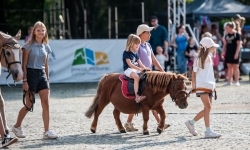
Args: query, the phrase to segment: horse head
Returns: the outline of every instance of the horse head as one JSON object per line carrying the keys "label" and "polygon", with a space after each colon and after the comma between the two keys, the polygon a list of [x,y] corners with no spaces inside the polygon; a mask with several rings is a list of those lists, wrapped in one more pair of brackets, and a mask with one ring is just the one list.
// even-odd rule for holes
{"label": "horse head", "polygon": [[186,82],[184,82],[188,80],[185,74],[176,74],[174,75],[173,76],[173,77],[171,81],[171,89],[169,89],[170,93],[170,97],[171,97],[173,102],[175,102],[177,106],[181,109],[187,108],[188,104],[187,99],[188,96],[189,98],[189,93],[186,92],[187,88],[186,86]]}
{"label": "horse head", "polygon": [[21,66],[21,60],[20,62],[21,54],[22,54],[21,47],[18,42],[21,36],[21,30],[19,30],[15,37],[13,37],[9,35],[2,32],[0,32],[0,53],[1,65],[6,68],[7,68],[10,73],[12,74],[13,80],[17,82],[23,79],[23,72]]}

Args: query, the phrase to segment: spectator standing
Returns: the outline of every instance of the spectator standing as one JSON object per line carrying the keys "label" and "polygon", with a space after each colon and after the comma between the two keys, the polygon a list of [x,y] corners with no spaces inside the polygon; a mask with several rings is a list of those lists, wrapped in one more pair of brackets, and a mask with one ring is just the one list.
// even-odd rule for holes
{"label": "spectator standing", "polygon": [[223,46],[223,50],[222,54],[223,56],[225,52],[226,53],[225,58],[225,62],[227,63],[228,71],[228,80],[226,84],[224,85],[231,85],[232,83],[232,79],[233,75],[236,83],[235,85],[238,86],[240,86],[239,79],[239,73],[238,69],[239,65],[239,56],[241,44],[241,39],[240,34],[235,31],[235,26],[234,22],[228,22],[226,26],[226,31],[227,33],[225,37],[226,42],[225,43]]}
{"label": "spectator standing", "polygon": [[176,55],[177,59],[177,66],[180,74],[181,73],[186,73],[187,69],[187,63],[185,53],[187,46],[189,38],[189,37],[185,29],[185,26],[184,25],[180,25],[178,28],[178,34],[175,35],[171,43],[173,47],[174,47],[178,50],[176,50],[177,56]]}
{"label": "spectator standing", "polygon": [[188,61],[188,78],[190,78],[191,80],[192,76],[192,69],[193,63],[195,59],[198,55],[198,49],[193,38],[191,36],[189,39],[187,48],[185,54]]}
{"label": "spectator standing", "polygon": [[[150,20],[151,25],[154,27],[152,31],[151,29],[151,36],[149,42],[152,47],[152,49],[155,55],[156,55],[156,48],[157,46],[161,46],[163,49],[163,53],[167,58],[168,56],[168,38],[167,29],[163,26],[158,24],[158,20],[157,16],[152,16]],[[166,70],[167,68],[167,64],[166,60],[164,64],[165,66],[165,71],[168,71]]]}
{"label": "spectator standing", "polygon": [[[165,70],[165,61],[168,61],[168,58],[163,54],[163,50],[161,46],[157,46],[156,48],[156,52],[157,54],[155,56],[156,60],[160,63],[161,67]],[[160,69],[156,67],[155,66],[155,70],[160,71]]]}
{"label": "spectator standing", "polygon": [[24,41],[26,42],[30,39],[30,35],[33,29],[33,26],[30,26],[28,29],[28,35],[26,36]]}

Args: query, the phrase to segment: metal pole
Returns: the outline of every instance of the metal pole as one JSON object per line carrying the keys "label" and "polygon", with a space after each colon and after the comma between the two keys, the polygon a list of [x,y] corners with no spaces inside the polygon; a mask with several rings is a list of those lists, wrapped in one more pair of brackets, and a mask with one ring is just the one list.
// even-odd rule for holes
{"label": "metal pole", "polygon": [[[171,3],[170,2],[172,1],[168,0],[168,4],[167,2],[168,6],[168,21],[171,19],[170,12],[171,7]],[[169,44],[171,41],[170,36],[171,26],[168,22],[168,42]]]}
{"label": "metal pole", "polygon": [[57,21],[58,19],[57,23],[58,21],[58,30],[57,28],[59,35],[59,39],[62,39],[61,32],[61,23],[60,19],[61,9],[61,0],[59,0],[58,3],[58,15],[59,13],[58,17]]}
{"label": "metal pole", "polygon": [[63,34],[63,38],[65,39],[65,3],[64,5],[65,1],[63,0],[62,1],[62,18],[64,19],[63,26],[63,30],[62,28],[63,32],[62,30]]}
{"label": "metal pole", "polygon": [[115,8],[115,29],[116,39],[118,39],[118,18],[117,5]]}
{"label": "metal pole", "polygon": [[57,38],[57,34],[56,33],[57,30],[56,17],[57,19],[56,14],[56,2],[54,2],[53,5],[53,21],[54,29],[53,27],[54,36],[55,40]]}
{"label": "metal pole", "polygon": [[[174,0],[172,0],[173,6],[173,14],[174,24],[174,28],[175,28],[177,24],[176,19],[176,11],[177,13],[176,8],[176,1]],[[174,72],[176,72],[176,48],[174,48],[174,54],[173,52],[174,58]],[[174,37],[175,33],[175,29],[174,31],[174,35],[171,37]]]}
{"label": "metal pole", "polygon": [[144,3],[142,1],[141,5],[142,13],[142,23],[146,22],[145,21],[145,16]]}
{"label": "metal pole", "polygon": [[108,26],[109,34],[108,32],[109,36],[109,39],[111,39],[111,7],[109,7],[108,10]]}
{"label": "metal pole", "polygon": [[53,31],[52,33],[53,25],[52,27],[53,23],[52,16],[53,18],[52,13],[52,6],[51,4],[49,11],[49,29],[51,37],[53,37]]}
{"label": "metal pole", "polygon": [[69,12],[68,7],[66,10],[67,18],[68,32],[69,38],[72,39],[71,35],[71,31],[70,22]]}
{"label": "metal pole", "polygon": [[185,25],[186,23],[186,2],[187,1],[183,0],[183,21]]}
{"label": "metal pole", "polygon": [[84,11],[84,38],[87,39],[87,12],[85,8]]}

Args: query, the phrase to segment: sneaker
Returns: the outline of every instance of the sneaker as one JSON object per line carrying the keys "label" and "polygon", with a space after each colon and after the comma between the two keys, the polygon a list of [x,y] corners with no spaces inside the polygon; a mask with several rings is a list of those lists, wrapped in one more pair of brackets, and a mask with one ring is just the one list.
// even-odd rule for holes
{"label": "sneaker", "polygon": [[225,86],[231,86],[232,84],[233,83],[226,82],[222,85]]}
{"label": "sneaker", "polygon": [[236,86],[240,86],[240,83],[238,82],[235,83]]}
{"label": "sneaker", "polygon": [[9,136],[7,134],[2,142],[2,147],[6,147],[18,141],[18,138],[14,137],[12,138]]}
{"label": "sneaker", "polygon": [[215,131],[211,131],[209,132],[205,132],[205,138],[219,138],[221,135],[217,133],[213,132]]}
{"label": "sneaker", "polygon": [[138,129],[134,127],[134,124],[132,123],[126,123],[124,126],[127,132],[128,131],[129,132],[138,131]]}
{"label": "sneaker", "polygon": [[195,129],[195,126],[191,124],[190,124],[189,120],[185,122],[186,125],[190,132],[193,136],[197,136],[198,134]]}
{"label": "sneaker", "polygon": [[12,129],[12,130],[15,135],[19,138],[24,138],[27,136],[25,136],[21,127],[17,127],[17,129],[14,125]]}
{"label": "sneaker", "polygon": [[43,137],[45,139],[56,139],[59,137],[53,133],[53,132],[49,130],[49,131],[44,132]]}

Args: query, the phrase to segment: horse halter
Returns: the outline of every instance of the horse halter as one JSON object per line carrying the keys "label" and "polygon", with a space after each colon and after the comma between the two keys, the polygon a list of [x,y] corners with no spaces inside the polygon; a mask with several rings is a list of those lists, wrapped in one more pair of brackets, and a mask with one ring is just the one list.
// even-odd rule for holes
{"label": "horse halter", "polygon": [[[171,100],[177,104],[177,100],[178,101],[182,99],[186,98],[190,96],[190,93],[188,93],[184,90],[182,90],[178,91],[175,95],[171,96],[171,95],[169,96],[173,99]],[[174,88],[176,83],[185,82],[181,79],[176,79],[178,80],[172,81],[171,85],[172,95],[174,92]],[[186,96],[177,99],[177,95],[181,93],[184,93],[185,95]]]}
{"label": "horse halter", "polygon": [[20,45],[17,43],[12,43],[14,44],[10,43],[7,43],[2,45],[2,49],[1,56],[3,52],[3,55],[5,59],[7,66],[8,71],[9,73],[6,78],[6,81],[11,74],[10,70],[10,66],[13,64],[19,63],[20,64],[22,63],[19,61],[8,62],[7,57],[5,51],[6,49],[3,47],[6,46],[10,47],[15,50],[20,50]]}

